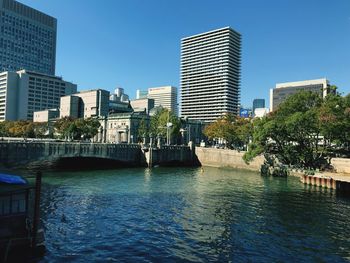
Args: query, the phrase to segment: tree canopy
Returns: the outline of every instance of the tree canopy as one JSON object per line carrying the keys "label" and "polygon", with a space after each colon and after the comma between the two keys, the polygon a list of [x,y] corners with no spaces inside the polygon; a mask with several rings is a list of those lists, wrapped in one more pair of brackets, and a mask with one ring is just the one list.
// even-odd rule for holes
{"label": "tree canopy", "polygon": [[262,119],[254,121],[253,140],[249,147],[249,151],[244,155],[244,159],[248,162],[258,155],[263,153],[276,156],[280,162],[284,164],[308,169],[323,168],[329,164],[329,158],[335,149],[335,145],[345,147],[349,142],[349,134],[350,122],[349,115],[350,109],[349,96],[344,98],[337,94],[330,94],[323,100],[318,93],[305,91],[301,91],[288,97],[286,101],[279,105],[278,109]]}

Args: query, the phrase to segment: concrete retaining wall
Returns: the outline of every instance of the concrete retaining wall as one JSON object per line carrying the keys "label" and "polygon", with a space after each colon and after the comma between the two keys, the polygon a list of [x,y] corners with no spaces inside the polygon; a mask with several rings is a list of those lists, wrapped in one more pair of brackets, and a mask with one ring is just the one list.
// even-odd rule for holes
{"label": "concrete retaining wall", "polygon": [[348,158],[334,158],[330,161],[337,172],[338,173],[346,173],[350,174],[350,159]]}
{"label": "concrete retaining wall", "polygon": [[[229,167],[243,169],[247,169],[256,171],[260,171],[260,168],[264,161],[264,157],[260,156],[256,157],[248,166],[242,159],[244,152],[239,152],[232,150],[218,149],[212,148],[196,147],[195,152],[201,165],[205,166],[224,167]],[[350,158],[334,158],[330,161],[338,173],[345,173],[350,174]]]}
{"label": "concrete retaining wall", "polygon": [[264,161],[264,157],[260,156],[256,157],[249,165],[244,162],[242,158],[245,152],[240,152],[232,150],[218,149],[212,148],[196,147],[195,150],[196,155],[200,163],[204,166],[223,167],[227,167],[252,170],[256,171],[260,171],[260,168]]}

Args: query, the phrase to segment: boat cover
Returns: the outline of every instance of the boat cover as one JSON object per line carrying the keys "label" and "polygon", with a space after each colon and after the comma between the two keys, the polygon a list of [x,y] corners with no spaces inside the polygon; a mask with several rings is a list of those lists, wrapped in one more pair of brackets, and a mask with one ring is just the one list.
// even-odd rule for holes
{"label": "boat cover", "polygon": [[0,183],[12,184],[17,185],[26,185],[27,183],[27,182],[23,177],[15,175],[4,174],[0,173]]}

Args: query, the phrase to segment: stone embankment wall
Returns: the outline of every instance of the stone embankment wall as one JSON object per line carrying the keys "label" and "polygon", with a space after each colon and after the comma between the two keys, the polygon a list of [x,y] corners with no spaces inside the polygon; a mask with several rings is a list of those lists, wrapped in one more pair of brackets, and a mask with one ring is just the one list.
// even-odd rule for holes
{"label": "stone embankment wall", "polygon": [[350,174],[350,159],[348,158],[333,158],[331,161],[332,164],[334,168],[337,172],[338,173],[345,173]]}
{"label": "stone embankment wall", "polygon": [[[260,156],[256,157],[249,165],[244,162],[242,158],[245,152],[239,152],[232,150],[218,149],[212,148],[196,147],[195,152],[201,165],[206,166],[223,167],[227,167],[260,171],[260,168],[264,161],[264,157]],[[350,174],[350,159],[344,158],[332,158],[331,162],[337,173],[345,173]]]}
{"label": "stone embankment wall", "polygon": [[252,161],[249,165],[245,163],[243,159],[244,152],[239,152],[234,150],[218,149],[212,148],[196,147],[195,153],[201,165],[205,166],[224,167],[236,168],[241,169],[246,169],[256,171],[260,171],[260,168],[264,161],[264,156],[259,156]]}

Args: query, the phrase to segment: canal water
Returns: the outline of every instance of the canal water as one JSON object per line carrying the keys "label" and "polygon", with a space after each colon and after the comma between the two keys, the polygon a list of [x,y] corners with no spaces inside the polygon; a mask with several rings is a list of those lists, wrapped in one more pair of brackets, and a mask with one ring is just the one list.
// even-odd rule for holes
{"label": "canal water", "polygon": [[350,260],[350,199],[339,197],[330,191],[301,184],[297,178],[264,178],[253,172],[204,167],[204,171],[200,168],[161,168],[145,169],[141,168],[100,171],[66,172],[45,173],[43,181],[42,210],[42,219],[46,236],[47,253],[42,262],[206,262],[345,262]]}

